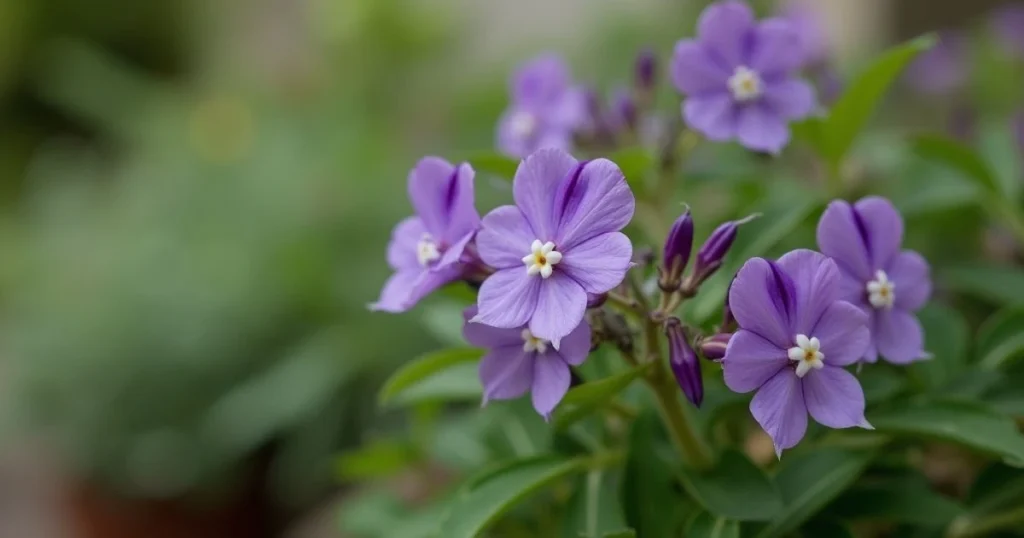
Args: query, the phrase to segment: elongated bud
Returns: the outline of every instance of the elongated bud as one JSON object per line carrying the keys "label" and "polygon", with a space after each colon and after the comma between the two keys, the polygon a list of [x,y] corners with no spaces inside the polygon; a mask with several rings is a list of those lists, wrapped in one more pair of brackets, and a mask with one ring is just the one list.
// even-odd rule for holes
{"label": "elongated bud", "polygon": [[739,220],[726,222],[715,229],[698,251],[691,285],[695,287],[712,275],[721,265],[726,255],[737,237],[739,226],[757,218],[759,214],[754,214]]}
{"label": "elongated bud", "polygon": [[614,93],[612,105],[614,117],[613,125],[624,131],[635,131],[637,125],[638,115],[636,103],[628,90],[621,90]]}
{"label": "elongated bud", "polygon": [[720,333],[701,340],[699,347],[701,354],[705,359],[712,360],[721,360],[724,356],[730,339],[732,335],[731,333]]}
{"label": "elongated bud", "polygon": [[664,327],[669,343],[669,355],[671,368],[678,384],[689,401],[699,408],[704,396],[704,389],[702,377],[700,360],[688,341],[685,332],[679,319],[673,317],[666,321]]}
{"label": "elongated bud", "polygon": [[653,89],[656,83],[657,60],[653,51],[649,49],[645,49],[638,54],[635,64],[635,85],[638,90],[650,92]]}
{"label": "elongated bud", "polygon": [[663,264],[666,269],[674,269],[681,273],[687,265],[691,255],[694,232],[694,226],[690,210],[687,206],[683,214],[673,223],[665,243],[663,253]]}

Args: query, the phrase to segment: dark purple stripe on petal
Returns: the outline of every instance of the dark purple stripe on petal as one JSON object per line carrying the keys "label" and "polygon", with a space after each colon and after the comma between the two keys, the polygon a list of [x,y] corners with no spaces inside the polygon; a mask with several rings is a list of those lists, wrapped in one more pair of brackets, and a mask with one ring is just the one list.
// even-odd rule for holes
{"label": "dark purple stripe on petal", "polygon": [[459,184],[459,174],[461,165],[456,165],[449,179],[447,191],[445,197],[445,213],[450,220],[454,210],[454,204],[458,198]]}
{"label": "dark purple stripe on petal", "polygon": [[791,277],[777,265],[774,261],[768,260],[768,263],[772,271],[771,281],[767,283],[769,294],[778,312],[786,313],[787,318],[787,324],[794,319],[796,303],[796,289],[795,284]]}
{"label": "dark purple stripe on petal", "polygon": [[555,200],[553,207],[554,214],[552,220],[555,223],[561,223],[566,215],[571,215],[575,213],[586,191],[586,183],[580,181],[581,174],[588,162],[589,161],[580,161],[574,169],[563,180],[556,191]]}
{"label": "dark purple stripe on petal", "polygon": [[[851,211],[855,225],[869,258],[871,257],[871,241],[868,229],[862,217],[857,210],[855,206],[851,204]],[[873,263],[873,261],[869,261],[869,263]]]}

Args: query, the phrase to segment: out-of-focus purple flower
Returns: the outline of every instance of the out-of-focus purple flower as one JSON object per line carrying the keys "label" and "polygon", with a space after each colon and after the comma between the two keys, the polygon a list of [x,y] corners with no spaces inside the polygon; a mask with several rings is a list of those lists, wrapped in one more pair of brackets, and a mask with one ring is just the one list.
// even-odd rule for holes
{"label": "out-of-focus purple flower", "polygon": [[687,337],[680,321],[676,318],[669,318],[665,323],[664,328],[669,344],[669,351],[670,365],[676,381],[687,398],[693,405],[699,408],[704,396],[704,389],[702,377],[700,360],[688,341]]}
{"label": "out-of-focus purple flower", "polygon": [[588,116],[584,91],[572,85],[568,68],[560,57],[551,54],[538,57],[521,67],[514,76],[511,88],[511,104],[500,119],[498,127],[498,145],[500,150],[513,157],[523,157],[543,148],[570,149],[574,132],[586,124]]}
{"label": "out-of-focus purple flower", "polygon": [[698,282],[702,282],[717,271],[736,238],[740,226],[753,220],[760,215],[755,214],[736,221],[729,221],[716,228],[702,245],[698,251],[692,277]]}
{"label": "out-of-focus purple flower", "polygon": [[605,158],[581,163],[562,150],[546,149],[534,153],[520,164],[513,181],[513,193],[516,205],[499,207],[484,217],[477,239],[477,249],[482,260],[497,270],[481,285],[478,298],[479,312],[473,321],[501,328],[528,327],[533,334],[551,342],[555,348],[583,319],[588,294],[604,294],[621,283],[630,265],[632,250],[630,239],[620,232],[632,218],[636,201],[619,167]]}
{"label": "out-of-focus purple flower", "polygon": [[731,390],[742,393],[757,391],[750,405],[752,415],[773,440],[777,454],[796,445],[805,434],[808,413],[820,424],[833,428],[870,427],[864,416],[865,402],[863,391],[857,379],[842,367],[858,362],[870,340],[866,316],[861,309],[841,299],[840,290],[841,275],[836,263],[820,253],[808,250],[797,250],[784,255],[776,263],[757,257],[747,261],[738,273],[730,291],[729,301],[740,327],[729,341],[722,363],[725,383]]}
{"label": "out-of-focus purple flower", "polygon": [[810,75],[814,81],[822,104],[826,106],[830,106],[836,102],[842,94],[845,87],[845,82],[835,68],[828,64],[822,64],[812,69]]}
{"label": "out-of-focus purple flower", "polygon": [[732,333],[720,333],[712,336],[701,341],[700,346],[701,353],[707,360],[719,360],[724,358],[728,344],[732,336]]}
{"label": "out-of-focus purple flower", "polygon": [[786,3],[782,10],[781,15],[792,27],[797,36],[802,59],[801,63],[802,67],[807,68],[822,64],[828,61],[831,53],[830,45],[822,14],[809,0],[794,0]]}
{"label": "out-of-focus purple flower", "polygon": [[681,278],[691,256],[694,232],[694,223],[688,207],[683,214],[673,223],[663,249],[662,265],[659,274],[659,286],[665,291],[675,291],[681,283]]}
{"label": "out-of-focus purple flower", "polygon": [[817,243],[822,252],[834,259],[839,268],[841,298],[858,306],[868,315],[871,334],[870,344],[864,351],[863,360],[874,363],[880,355],[892,363],[905,364],[925,357],[922,328],[913,313],[927,302],[931,292],[930,269],[925,259],[916,252],[901,249],[903,234],[903,221],[898,211],[888,200],[878,197],[866,197],[852,205],[844,201],[832,201],[822,216],[817,227]]}
{"label": "out-of-focus purple flower", "polygon": [[1007,54],[1013,57],[1024,59],[1024,6],[1018,3],[1012,4],[1009,3],[993,11],[990,16],[990,27],[1000,45]]}
{"label": "out-of-focus purple flower", "polygon": [[710,140],[719,141],[737,140],[751,150],[773,153],[779,153],[791,138],[787,122],[809,116],[817,107],[813,87],[793,76],[803,60],[798,38],[791,25],[781,19],[770,19],[757,23],[750,6],[738,0],[722,0],[707,7],[698,21],[698,39],[682,40],[676,44],[670,74],[676,87],[687,96],[683,106],[683,116],[687,123]]}
{"label": "out-of-focus purple flower", "polygon": [[[491,400],[515,399],[531,391],[533,406],[538,413],[547,419],[569,389],[571,378],[570,367],[582,364],[588,356],[591,344],[591,329],[584,320],[564,337],[558,350],[549,341],[537,337],[526,327],[502,329],[467,321],[463,329],[464,338],[471,344],[489,350],[479,365],[479,375],[484,388],[484,404]],[[469,307],[464,314],[466,321],[476,315],[476,307]]]}
{"label": "out-of-focus purple flower", "polygon": [[612,116],[609,122],[616,130],[627,131],[635,131],[638,120],[638,114],[637,105],[632,96],[630,91],[624,88],[618,90],[613,94],[612,103]]}
{"label": "out-of-focus purple flower", "polygon": [[637,90],[643,92],[651,92],[657,83],[657,58],[653,51],[649,49],[645,49],[638,54],[635,64],[634,84]]}
{"label": "out-of-focus purple flower", "polygon": [[1015,114],[1012,120],[1012,129],[1021,155],[1024,156],[1024,109]]}
{"label": "out-of-focus purple flower", "polygon": [[937,44],[929,50],[922,53],[906,70],[906,79],[909,85],[917,92],[930,95],[944,95],[954,93],[964,88],[968,79],[968,43],[966,37],[956,32],[944,32],[940,36]]}
{"label": "out-of-focus purple flower", "polygon": [[480,225],[480,218],[474,206],[474,170],[466,163],[455,166],[438,157],[428,157],[421,160],[408,176],[408,195],[417,214],[402,221],[394,228],[387,252],[388,265],[395,271],[384,286],[377,302],[369,306],[371,310],[397,313],[409,309],[425,296],[439,287],[460,277],[464,268],[460,260]]}

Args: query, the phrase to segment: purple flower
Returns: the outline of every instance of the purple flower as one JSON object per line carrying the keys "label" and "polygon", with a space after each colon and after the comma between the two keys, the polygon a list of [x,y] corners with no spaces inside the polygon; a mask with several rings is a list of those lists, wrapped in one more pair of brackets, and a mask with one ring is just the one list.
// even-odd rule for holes
{"label": "purple flower", "polygon": [[605,158],[581,163],[562,150],[547,149],[536,152],[521,163],[515,175],[513,190],[516,206],[501,206],[484,217],[477,239],[477,247],[482,260],[497,270],[481,286],[478,298],[479,313],[472,321],[501,328],[528,327],[534,335],[550,341],[557,350],[560,341],[583,320],[588,294],[603,294],[621,283],[630,264],[632,249],[631,241],[619,231],[633,218],[635,200],[619,167]]}
{"label": "purple flower", "polygon": [[828,37],[821,13],[809,0],[794,0],[786,3],[781,15],[792,27],[796,34],[802,56],[801,65],[806,68],[822,64],[828,61],[831,51]]}
{"label": "purple flower", "polygon": [[755,419],[772,438],[778,455],[785,449],[795,446],[805,434],[808,413],[819,423],[832,428],[870,427],[864,416],[865,398],[858,380],[842,367],[855,363],[862,356],[870,338],[866,323],[867,317],[859,308],[841,299],[840,288],[841,275],[836,263],[818,252],[796,249],[773,262],[760,258],[748,260],[738,273],[729,293],[729,301],[740,328],[730,339],[722,362],[725,382],[731,390],[743,393],[757,390],[749,407]]}
{"label": "purple flower", "polygon": [[1013,57],[1024,59],[1024,6],[1017,4],[1007,4],[991,12],[990,26],[999,44],[1007,54]]}
{"label": "purple flower", "polygon": [[461,262],[464,251],[480,226],[480,217],[474,206],[474,170],[466,163],[455,166],[438,157],[428,157],[421,160],[408,176],[408,195],[417,214],[402,221],[394,228],[387,252],[388,263],[394,272],[385,285],[377,302],[370,305],[371,310],[396,313],[408,310],[422,298],[439,287],[460,277],[464,268]]}
{"label": "purple flower", "polygon": [[921,54],[906,70],[906,80],[916,92],[931,95],[944,95],[957,92],[966,85],[968,77],[968,46],[966,38],[962,34],[951,32],[945,32],[940,35],[938,43],[931,49]]}
{"label": "purple flower", "polygon": [[717,227],[705,241],[698,251],[692,277],[696,284],[701,283],[718,270],[721,266],[725,257],[729,251],[738,234],[739,227],[759,217],[759,214],[753,214],[739,220],[726,222]]}
{"label": "purple flower", "polygon": [[520,68],[514,77],[511,86],[512,102],[499,121],[497,138],[500,150],[514,157],[523,157],[543,148],[570,149],[573,133],[587,122],[587,110],[584,92],[579,88],[572,86],[568,68],[560,57],[553,55],[543,55],[531,61]]}
{"label": "purple flower", "polygon": [[806,117],[816,109],[816,102],[813,88],[805,82],[794,78],[794,72],[800,68],[803,57],[797,36],[790,24],[780,19],[770,19],[757,23],[749,6],[738,0],[724,0],[711,5],[702,14],[698,23],[698,39],[679,41],[675,48],[671,69],[672,79],[677,88],[687,96],[683,106],[683,114],[687,123],[710,139],[717,141],[737,140],[748,149],[778,154],[790,138],[788,121]]}
{"label": "purple flower", "polygon": [[649,49],[645,49],[639,53],[635,61],[634,76],[634,82],[635,88],[639,91],[652,91],[657,81],[657,58],[653,51]]}
{"label": "purple flower", "polygon": [[922,328],[913,313],[927,301],[931,292],[930,271],[927,261],[915,251],[900,251],[903,235],[903,222],[899,213],[888,200],[878,197],[867,197],[852,205],[844,201],[832,201],[822,216],[817,229],[817,242],[821,251],[835,260],[839,268],[842,298],[858,306],[868,315],[872,341],[863,354],[864,361],[875,362],[880,355],[892,363],[903,364],[925,357]]}
{"label": "purple flower", "polygon": [[728,343],[732,337],[732,333],[720,333],[704,339],[700,343],[700,347],[701,353],[705,359],[718,361],[724,357],[727,349]]}
{"label": "purple flower", "polygon": [[[563,340],[560,348],[556,350],[549,341],[536,337],[526,326],[506,329],[468,322],[464,325],[463,332],[465,338],[470,344],[489,350],[479,365],[479,375],[484,388],[484,404],[491,400],[515,399],[532,390],[532,402],[536,411],[547,419],[569,389],[571,378],[569,367],[581,365],[587,357],[591,344],[591,330],[585,320],[572,330]],[[464,314],[467,320],[476,315],[476,307],[469,307]]]}
{"label": "purple flower", "polygon": [[700,408],[704,395],[704,388],[701,370],[701,365],[696,353],[691,346],[680,321],[676,318],[669,318],[663,327],[669,343],[669,351],[670,365],[675,379],[686,397],[694,406]]}

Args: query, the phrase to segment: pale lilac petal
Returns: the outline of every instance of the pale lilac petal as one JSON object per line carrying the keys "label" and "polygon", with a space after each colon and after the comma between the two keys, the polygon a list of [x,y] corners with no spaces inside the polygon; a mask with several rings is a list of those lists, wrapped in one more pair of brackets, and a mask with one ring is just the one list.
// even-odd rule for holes
{"label": "pale lilac petal", "polygon": [[864,393],[860,384],[855,376],[842,368],[827,366],[821,369],[810,371],[803,379],[803,392],[808,412],[820,424],[833,428],[846,428],[858,426],[868,426],[864,416],[865,404]]}
{"label": "pale lilac petal", "polygon": [[785,309],[779,306],[778,296],[785,293],[779,289],[775,273],[768,261],[760,258],[753,258],[745,263],[734,279],[729,291],[729,302],[730,308],[740,327],[758,335],[780,348],[787,349],[792,346],[794,335],[788,325],[788,314]]}
{"label": "pale lilac petal", "polygon": [[753,11],[746,3],[738,0],[725,0],[710,5],[702,13],[698,21],[698,35],[701,43],[705,45],[714,56],[715,60],[727,68],[732,68],[742,64],[745,60],[748,35],[753,30],[755,23]]}
{"label": "pale lilac petal", "polygon": [[517,71],[513,79],[511,91],[514,102],[521,105],[536,106],[543,106],[559,99],[568,88],[570,79],[569,69],[565,61],[560,56],[553,54],[544,54],[522,65]]}
{"label": "pale lilac petal", "polygon": [[930,268],[928,263],[919,253],[912,251],[902,251],[893,261],[886,271],[888,277],[895,285],[895,308],[907,311],[913,311],[918,309],[926,303],[931,294]]}
{"label": "pale lilac petal", "polygon": [[554,241],[559,249],[564,252],[574,249],[576,245],[602,234],[619,231],[627,225],[632,218],[635,207],[635,199],[620,168],[614,163],[606,159],[597,159],[586,163],[577,178],[564,181],[559,187],[555,196],[553,210],[558,219],[558,226]]}
{"label": "pale lilac petal", "polygon": [[[453,181],[456,177],[456,168],[446,161],[437,157],[425,157],[418,162],[408,176],[408,196],[417,214],[422,220],[425,228],[435,239],[440,240],[447,230],[453,200],[459,181]],[[470,178],[470,190],[473,182]]]}
{"label": "pale lilac petal", "polygon": [[688,97],[682,105],[684,118],[688,126],[698,131],[708,139],[714,141],[726,141],[732,139],[736,134],[739,110],[730,94],[724,91],[722,93]]}
{"label": "pale lilac petal", "polygon": [[479,365],[479,376],[484,389],[484,403],[490,400],[500,400],[517,398],[527,392],[533,384],[534,374],[535,353],[524,353],[521,341],[519,345],[502,347],[491,349],[482,359]]}
{"label": "pale lilac petal", "polygon": [[556,130],[561,130],[568,135],[574,130],[579,128],[586,123],[590,115],[586,91],[581,87],[567,89],[544,111],[544,121]]}
{"label": "pale lilac petal", "polygon": [[755,419],[772,439],[778,456],[785,449],[795,446],[805,434],[807,425],[807,410],[805,405],[802,384],[792,368],[784,368],[763,385],[751,401],[750,410]]}
{"label": "pale lilac petal", "polygon": [[464,314],[463,336],[468,343],[476,347],[489,349],[515,345],[521,348],[523,344],[522,328],[499,328],[479,323],[470,322],[477,314],[478,308],[474,305],[465,309]]}
{"label": "pale lilac petal", "polygon": [[446,284],[458,278],[460,270],[457,266],[443,271],[434,272],[421,268],[404,269],[396,272],[387,280],[377,301],[369,305],[370,310],[394,313],[404,312],[412,307],[425,296]]}
{"label": "pale lilac petal", "polygon": [[500,116],[497,126],[497,147],[503,154],[517,158],[523,158],[533,152],[535,138],[534,133],[524,134],[517,124],[519,118],[525,111],[516,105],[512,105]]}
{"label": "pale lilac petal", "polygon": [[471,232],[466,235],[458,239],[445,250],[440,258],[431,268],[432,271],[439,271],[444,270],[459,262],[467,246],[471,243],[475,236],[475,232]]}
{"label": "pale lilac petal", "polygon": [[484,281],[478,293],[478,303],[479,311],[473,321],[501,328],[515,328],[525,326],[537,308],[540,286],[540,277],[528,275],[525,266],[496,271]]}
{"label": "pale lilac petal", "polygon": [[499,269],[525,267],[521,259],[531,252],[531,243],[538,238],[533,233],[520,210],[515,206],[502,206],[493,210],[484,217],[481,224],[481,228],[476,237],[477,252],[482,260],[490,266]]}
{"label": "pale lilac petal", "polygon": [[925,352],[923,345],[923,329],[915,316],[907,312],[894,308],[876,310],[874,322],[874,339],[879,354],[887,361],[897,364],[904,364],[924,358]]}
{"label": "pale lilac petal", "polygon": [[810,336],[810,332],[827,308],[841,298],[839,285],[840,274],[835,262],[820,253],[806,249],[799,249],[790,252],[781,257],[776,263],[793,279],[796,293],[795,319],[792,328],[793,332]]}
{"label": "pale lilac petal", "polygon": [[540,282],[535,312],[529,322],[529,329],[535,336],[551,341],[556,349],[560,347],[560,341],[575,329],[583,319],[588,296],[581,286],[565,273],[556,269],[550,278],[544,279],[537,275],[530,277]]}
{"label": "pale lilac petal", "polygon": [[566,151],[572,148],[572,139],[573,135],[572,131],[558,127],[545,126],[544,130],[539,133],[531,147],[531,152],[543,149],[556,149]]}
{"label": "pale lilac petal", "polygon": [[387,248],[387,260],[390,267],[396,270],[417,269],[421,267],[417,255],[417,246],[426,231],[422,221],[419,217],[413,216],[400,221],[393,229],[391,239]]}
{"label": "pale lilac petal", "polygon": [[861,199],[854,204],[854,209],[863,223],[866,233],[865,238],[873,269],[879,269],[889,266],[894,257],[899,254],[903,236],[903,220],[898,211],[888,199],[874,196]]}
{"label": "pale lilac petal", "polygon": [[571,377],[568,365],[556,354],[550,352],[538,355],[534,362],[534,371],[532,391],[532,402],[536,412],[548,419],[551,413],[569,389]]}
{"label": "pale lilac petal", "polygon": [[748,330],[739,330],[730,338],[722,364],[725,384],[735,392],[744,393],[757,389],[782,369],[787,367],[789,360],[785,350]]}
{"label": "pale lilac petal", "polygon": [[819,221],[817,228],[817,244],[822,253],[834,259],[841,268],[865,285],[875,274],[871,266],[864,238],[866,230],[850,204],[844,201],[838,200],[830,203]]}
{"label": "pale lilac petal", "polygon": [[671,64],[671,75],[673,83],[679,91],[692,97],[710,93],[721,93],[727,90],[730,73],[722,65],[715,62],[700,43],[694,40],[682,40],[676,44]]}
{"label": "pale lilac petal", "polygon": [[564,252],[563,258],[557,268],[564,271],[578,283],[589,293],[596,294],[604,293],[621,284],[630,266],[632,255],[632,246],[628,237],[618,231],[597,236],[575,246],[571,250]]}
{"label": "pale lilac petal", "polygon": [[868,305],[866,291],[866,282],[854,276],[842,265],[837,262],[839,269],[840,276],[838,284],[839,297],[846,301],[859,306],[864,305]]}
{"label": "pale lilac petal", "polygon": [[762,103],[755,103],[740,108],[737,121],[736,134],[741,144],[745,147],[752,150],[774,154],[778,154],[791,138],[789,128],[785,120],[779,113]]}
{"label": "pale lilac petal", "polygon": [[805,118],[815,111],[817,104],[814,87],[802,80],[788,78],[777,82],[768,83],[762,98],[765,104],[785,119],[794,120]]}
{"label": "pale lilac petal", "polygon": [[455,180],[449,185],[448,200],[448,212],[446,230],[438,237],[445,245],[451,245],[460,241],[466,236],[475,233],[480,225],[480,217],[475,205],[475,195],[474,186],[475,170],[467,163],[460,163],[457,167]]}
{"label": "pale lilac petal", "polygon": [[811,331],[805,334],[818,338],[821,343],[821,351],[825,356],[824,361],[826,365],[837,366],[845,366],[853,363],[863,358],[871,340],[869,324],[870,318],[865,312],[853,304],[843,301],[835,301],[824,312],[820,319]]}
{"label": "pale lilac petal", "polygon": [[751,53],[749,62],[749,66],[760,73],[762,77],[769,78],[786,75],[799,68],[803,57],[798,35],[789,23],[780,19],[767,19],[758,24],[753,32],[753,43],[750,49]]}
{"label": "pale lilac petal", "polygon": [[581,364],[586,360],[591,348],[591,329],[589,325],[586,321],[582,321],[574,330],[561,340],[560,347],[557,352],[566,363],[573,366],[577,366]]}
{"label": "pale lilac petal", "polygon": [[553,240],[557,230],[557,220],[551,208],[560,184],[578,163],[573,157],[563,150],[548,148],[539,150],[528,157],[518,166],[513,185],[513,193],[516,204],[523,213],[536,239],[540,239],[544,242]]}

